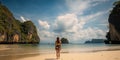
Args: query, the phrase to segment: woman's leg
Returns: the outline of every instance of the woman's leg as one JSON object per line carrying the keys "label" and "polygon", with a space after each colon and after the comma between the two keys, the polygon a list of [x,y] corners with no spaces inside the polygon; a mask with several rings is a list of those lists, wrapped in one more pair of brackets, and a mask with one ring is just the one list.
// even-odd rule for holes
{"label": "woman's leg", "polygon": [[58,58],[60,58],[60,50],[58,50]]}
{"label": "woman's leg", "polygon": [[56,56],[57,60],[59,56],[59,51],[57,49],[56,51]]}

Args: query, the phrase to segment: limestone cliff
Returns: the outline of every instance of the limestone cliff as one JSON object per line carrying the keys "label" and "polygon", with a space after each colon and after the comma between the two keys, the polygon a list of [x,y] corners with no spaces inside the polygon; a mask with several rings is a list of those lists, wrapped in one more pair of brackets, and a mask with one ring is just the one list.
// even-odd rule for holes
{"label": "limestone cliff", "polygon": [[35,25],[30,21],[23,22],[23,23],[19,21],[21,20],[16,20],[13,15],[9,10],[7,7],[0,3],[0,43],[3,42],[1,43],[14,42],[29,43],[39,43],[40,41],[40,39],[39,39]]}
{"label": "limestone cliff", "polygon": [[120,42],[120,0],[116,2],[115,1],[114,6],[109,16],[109,20],[108,18],[109,24],[109,31],[106,36],[108,41],[112,41],[109,43],[115,42],[113,43],[117,43]]}

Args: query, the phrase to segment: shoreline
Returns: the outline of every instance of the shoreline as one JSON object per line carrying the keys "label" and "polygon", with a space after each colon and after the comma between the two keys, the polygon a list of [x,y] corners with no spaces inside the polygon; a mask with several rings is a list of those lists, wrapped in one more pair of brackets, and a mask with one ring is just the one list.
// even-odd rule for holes
{"label": "shoreline", "polygon": [[[112,49],[103,49],[101,50],[97,49],[99,50],[94,50],[82,51],[68,51],[60,50],[62,51],[59,53],[64,54],[70,53],[68,54],[77,53],[93,53],[102,52],[115,51],[120,51],[120,49],[119,48],[115,49],[116,48]],[[49,54],[55,54],[55,50],[51,50],[53,51],[45,52],[38,52],[40,51],[35,52],[25,53],[21,53],[19,54],[19,51],[18,54],[14,54],[2,55],[5,56],[16,55],[20,56],[18,55],[28,55],[31,54],[29,55],[36,54],[44,55]],[[6,47],[8,48],[5,47],[3,48],[2,49],[1,47],[0,52],[4,52],[12,49],[10,48]],[[2,56],[1,54],[0,57]],[[17,53],[17,52],[16,51],[16,53]]]}

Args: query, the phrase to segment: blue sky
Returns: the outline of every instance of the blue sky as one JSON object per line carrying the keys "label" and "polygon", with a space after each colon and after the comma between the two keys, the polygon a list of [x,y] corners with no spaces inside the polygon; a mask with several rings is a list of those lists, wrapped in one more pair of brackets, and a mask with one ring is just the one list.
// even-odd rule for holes
{"label": "blue sky", "polygon": [[34,21],[32,22],[36,25],[38,32],[38,33],[41,39],[41,42],[46,43],[44,42],[49,43],[54,42],[56,38],[56,36],[64,37],[68,38],[69,41],[75,43],[82,43],[87,40],[92,40],[90,39],[96,38],[105,39],[106,32],[108,31],[108,22],[107,20],[109,16],[109,11],[112,9],[113,5],[114,2],[118,0],[0,0],[3,4],[7,6],[11,12],[12,12],[16,19],[18,19],[22,22],[29,20]]}

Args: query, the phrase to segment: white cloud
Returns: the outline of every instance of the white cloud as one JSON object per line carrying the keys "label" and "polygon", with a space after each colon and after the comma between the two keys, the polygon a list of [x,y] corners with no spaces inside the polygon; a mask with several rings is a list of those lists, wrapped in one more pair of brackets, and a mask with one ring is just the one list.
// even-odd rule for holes
{"label": "white cloud", "polygon": [[[92,27],[88,25],[88,27],[86,28],[84,28],[85,25],[91,21],[94,21],[104,19],[102,18],[98,18],[100,17],[108,12],[108,10],[106,11],[99,11],[96,13],[85,15],[84,16],[84,11],[89,10],[90,8],[95,6],[103,2],[109,1],[107,0],[66,0],[66,3],[70,10],[69,12],[63,15],[58,16],[54,22],[51,23],[53,24],[48,24],[48,22],[46,21],[42,21],[40,20],[38,21],[40,26],[46,30],[42,30],[41,29],[40,34],[41,39],[44,39],[41,41],[45,41],[43,40],[47,41],[49,40],[54,41],[56,37],[57,36],[69,38],[67,39],[71,41],[69,42],[76,42],[80,43],[81,42],[85,42],[83,41],[89,40],[95,38],[100,38],[104,39],[106,34],[106,31],[102,29],[101,29],[98,27]],[[51,27],[50,26],[54,28],[49,30],[47,30]],[[79,42],[77,41],[81,41]]]}
{"label": "white cloud", "polygon": [[80,30],[76,33],[75,33],[71,36],[68,37],[72,39],[73,39],[74,42],[79,40],[80,41],[84,42],[84,41],[93,39],[94,38],[106,38],[102,36],[105,36],[105,32],[104,31],[100,29],[97,29],[90,27],[89,28]]}
{"label": "white cloud", "polygon": [[21,22],[23,22],[31,20],[22,16],[20,16],[21,21],[20,19]]}
{"label": "white cloud", "polygon": [[83,14],[84,12],[84,11],[88,10],[93,7],[103,2],[109,1],[107,0],[66,0],[66,3],[69,8],[69,9],[72,13],[79,14]]}
{"label": "white cloud", "polygon": [[42,44],[43,43],[51,43],[52,42],[53,44],[55,36],[54,32],[51,32],[49,31],[50,27],[49,23],[46,21],[38,20],[39,25],[38,34],[40,38]]}
{"label": "white cloud", "polygon": [[55,33],[48,30],[39,30],[38,34],[39,34],[40,39],[41,43],[54,43],[56,39],[57,36],[59,36]]}
{"label": "white cloud", "polygon": [[76,0],[66,0],[66,2],[71,11],[77,13],[80,11],[81,14],[85,9],[89,7],[91,5],[88,5],[89,1]]}
{"label": "white cloud", "polygon": [[77,15],[73,13],[74,14],[69,13],[61,16],[58,16],[56,20],[54,26],[55,24],[55,32],[57,29],[57,33],[61,35],[59,36],[66,37],[70,40],[75,42],[76,41],[80,41],[81,40],[82,42],[82,39],[84,43],[85,40],[89,40],[93,38],[105,38],[106,31],[103,30],[99,28],[95,27],[89,27],[84,29],[84,25],[91,21],[96,20],[101,20],[97,18],[100,17],[98,16],[104,15],[106,11],[101,11],[103,12],[97,12],[97,13],[84,16],[79,16],[81,17],[77,18]]}
{"label": "white cloud", "polygon": [[72,27],[74,27],[72,26],[78,23],[77,16],[74,14],[65,14],[67,15],[59,16],[57,17],[57,21],[56,19],[54,26],[55,24],[54,28],[55,26],[55,30],[61,30],[61,32],[62,32]]}
{"label": "white cloud", "polygon": [[48,30],[50,27],[50,26],[47,21],[44,21],[38,20],[38,22],[40,26],[40,28],[44,30]]}
{"label": "white cloud", "polygon": [[[103,18],[106,13],[108,12],[106,11],[100,11],[96,13],[83,16],[79,16],[78,20],[79,18],[79,24],[82,24],[80,25],[82,29],[83,27],[83,25],[88,23],[92,21],[97,21],[95,20],[100,21],[104,21],[105,22],[107,21]],[[103,17],[101,17],[102,15]],[[102,23],[101,22],[101,24],[102,24]],[[107,23],[106,22],[106,24],[107,24]]]}

